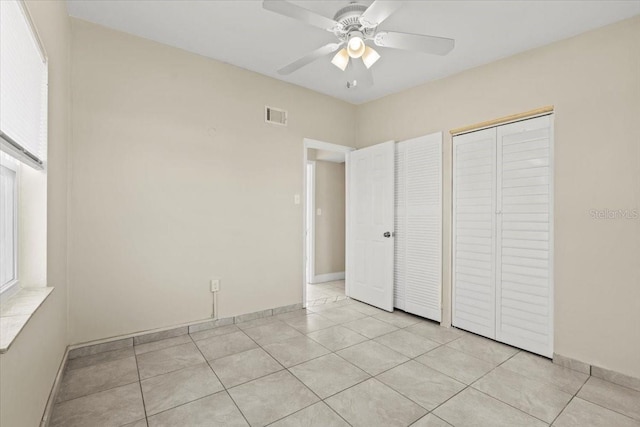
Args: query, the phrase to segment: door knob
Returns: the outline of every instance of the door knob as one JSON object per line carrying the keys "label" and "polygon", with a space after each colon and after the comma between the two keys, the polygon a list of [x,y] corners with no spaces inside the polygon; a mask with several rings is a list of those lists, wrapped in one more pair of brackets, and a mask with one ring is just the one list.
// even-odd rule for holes
{"label": "door knob", "polygon": [[386,238],[390,238],[391,237],[391,233],[390,232],[386,232],[382,235]]}

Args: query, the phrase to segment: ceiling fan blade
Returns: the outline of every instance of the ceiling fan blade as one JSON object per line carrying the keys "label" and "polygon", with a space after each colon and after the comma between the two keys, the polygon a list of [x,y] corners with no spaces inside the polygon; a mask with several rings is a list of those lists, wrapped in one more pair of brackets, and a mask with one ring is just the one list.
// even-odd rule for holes
{"label": "ceiling fan blade", "polygon": [[346,70],[347,84],[348,88],[352,87],[359,88],[368,88],[373,86],[373,76],[371,70],[367,68],[363,62],[360,58],[351,58],[348,66]]}
{"label": "ceiling fan blade", "polygon": [[374,42],[377,46],[408,50],[439,55],[446,55],[455,47],[455,40],[447,38],[415,34],[395,32],[380,32],[375,35]]}
{"label": "ceiling fan blade", "polygon": [[282,75],[287,75],[301,68],[322,57],[334,52],[340,48],[343,45],[339,43],[330,43],[315,50],[295,61],[278,70],[278,73]]}
{"label": "ceiling fan blade", "polygon": [[263,8],[270,11],[289,17],[299,20],[316,27],[326,30],[331,31],[340,26],[338,22],[334,20],[315,13],[309,10],[296,5],[287,1],[279,0],[263,0]]}
{"label": "ceiling fan blade", "polygon": [[373,28],[381,23],[397,10],[404,5],[404,1],[393,1],[375,0],[359,18],[362,25]]}

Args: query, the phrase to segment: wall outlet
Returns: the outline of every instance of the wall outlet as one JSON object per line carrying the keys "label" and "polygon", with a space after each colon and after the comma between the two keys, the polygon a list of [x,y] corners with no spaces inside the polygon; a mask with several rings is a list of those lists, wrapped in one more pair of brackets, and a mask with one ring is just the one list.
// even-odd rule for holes
{"label": "wall outlet", "polygon": [[211,279],[210,284],[211,292],[218,292],[220,289],[220,284],[221,280],[219,279]]}

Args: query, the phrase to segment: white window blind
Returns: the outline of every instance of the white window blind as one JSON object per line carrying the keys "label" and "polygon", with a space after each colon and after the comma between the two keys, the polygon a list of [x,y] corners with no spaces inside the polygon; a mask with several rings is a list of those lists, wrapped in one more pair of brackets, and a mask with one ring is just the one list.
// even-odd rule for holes
{"label": "white window blind", "polygon": [[47,82],[48,78],[46,57],[34,29],[24,4],[19,0],[1,0],[0,5],[0,149],[32,167],[42,169],[46,160],[47,130]]}

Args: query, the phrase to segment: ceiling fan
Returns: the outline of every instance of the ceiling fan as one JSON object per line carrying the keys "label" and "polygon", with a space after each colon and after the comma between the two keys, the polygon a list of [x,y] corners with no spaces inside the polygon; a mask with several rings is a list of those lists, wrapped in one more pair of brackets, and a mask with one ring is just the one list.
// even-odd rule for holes
{"label": "ceiling fan", "polygon": [[330,62],[340,69],[347,72],[347,87],[366,87],[374,84],[370,69],[381,56],[371,45],[441,55],[447,55],[454,47],[455,43],[453,39],[425,35],[388,31],[379,31],[378,26],[403,5],[403,1],[390,1],[376,0],[369,6],[354,2],[338,10],[332,19],[328,18],[284,0],[263,0],[263,8],[276,13],[299,20],[316,27],[332,32],[338,38],[337,42],[330,43],[315,50],[278,70],[280,75],[287,75],[325,56],[338,51]]}

